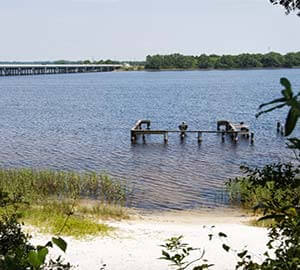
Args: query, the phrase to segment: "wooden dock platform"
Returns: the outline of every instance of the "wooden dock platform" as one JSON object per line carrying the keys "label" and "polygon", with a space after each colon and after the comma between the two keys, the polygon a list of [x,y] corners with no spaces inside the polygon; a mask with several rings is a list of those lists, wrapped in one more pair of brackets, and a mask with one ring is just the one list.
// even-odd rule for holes
{"label": "wooden dock platform", "polygon": [[131,130],[131,142],[136,143],[139,136],[143,136],[142,137],[145,142],[145,135],[163,135],[164,141],[166,144],[168,141],[168,133],[179,133],[182,140],[185,138],[187,133],[193,133],[197,134],[197,139],[200,144],[203,139],[203,134],[222,134],[222,142],[225,142],[225,135],[230,135],[231,140],[237,144],[239,135],[245,137],[246,139],[250,139],[251,144],[255,143],[254,142],[254,133],[250,132],[250,128],[242,122],[238,124],[235,124],[229,121],[223,120],[217,122],[217,130],[196,130],[180,129],[180,125],[178,130],[161,130],[151,129],[151,120],[138,120],[135,124]]}

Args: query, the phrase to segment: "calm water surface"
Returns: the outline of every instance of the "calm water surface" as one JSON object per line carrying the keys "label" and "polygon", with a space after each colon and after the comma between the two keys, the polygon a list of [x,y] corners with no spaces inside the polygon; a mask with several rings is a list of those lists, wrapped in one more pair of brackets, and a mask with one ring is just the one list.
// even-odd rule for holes
{"label": "calm water surface", "polygon": [[[283,120],[286,114],[285,110],[265,115],[256,120],[255,115],[258,105],[279,96],[281,88],[278,80],[284,75],[292,81],[295,91],[300,90],[300,69],[284,70],[224,71],[154,72],[126,72],[48,75],[23,77],[0,77],[0,166],[5,168],[26,167],[84,171],[105,171],[117,178],[124,179],[134,190],[131,201],[132,206],[148,209],[185,209],[223,206],[227,201],[222,191],[225,179],[240,174],[239,167],[241,163],[259,167],[267,163],[288,160],[294,155],[285,148],[285,141],[276,134],[276,120]],[[176,134],[169,136],[169,143],[164,145],[162,136],[146,137],[146,143],[140,142],[132,146],[130,140],[130,129],[138,119],[152,119],[152,128],[175,129],[181,121],[186,121],[191,129],[216,129],[216,120],[226,119],[238,122],[243,121],[251,125],[256,137],[255,145],[251,146],[243,139],[235,146],[229,139],[222,145],[220,135],[204,135],[203,145],[198,145],[196,135],[189,135],[186,141],[182,144]]]}

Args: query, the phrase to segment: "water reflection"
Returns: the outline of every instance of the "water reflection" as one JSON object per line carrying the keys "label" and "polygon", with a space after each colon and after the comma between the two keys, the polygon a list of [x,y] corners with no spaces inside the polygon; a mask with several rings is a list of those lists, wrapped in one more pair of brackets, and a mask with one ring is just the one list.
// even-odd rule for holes
{"label": "water reflection", "polygon": [[[131,201],[133,206],[149,209],[182,209],[203,207],[216,207],[226,205],[228,201],[224,188],[225,179],[238,175],[240,163],[252,166],[261,166],[267,163],[288,160],[294,155],[286,149],[284,139],[276,134],[276,120],[284,120],[286,111],[284,110],[255,119],[256,110],[259,104],[277,97],[280,89],[279,78],[283,76],[290,78],[295,89],[300,86],[300,69],[288,70],[249,71],[171,72],[152,73],[142,72],[126,72],[95,74],[66,74],[46,76],[4,77],[0,79],[0,166],[5,167],[26,167],[84,171],[105,171],[117,178],[124,179],[134,190]],[[255,144],[251,146],[248,140],[242,139],[235,145],[228,137],[223,144],[220,135],[203,133],[203,141],[200,145],[197,140],[197,134],[189,134],[183,142],[177,134],[170,134],[168,143],[164,144],[162,135],[146,136],[144,143],[142,139],[135,144],[130,143],[130,129],[138,119],[152,119],[152,128],[178,130],[178,124],[184,121],[188,123],[190,130],[215,130],[217,120],[226,119],[249,124],[255,133]]]}

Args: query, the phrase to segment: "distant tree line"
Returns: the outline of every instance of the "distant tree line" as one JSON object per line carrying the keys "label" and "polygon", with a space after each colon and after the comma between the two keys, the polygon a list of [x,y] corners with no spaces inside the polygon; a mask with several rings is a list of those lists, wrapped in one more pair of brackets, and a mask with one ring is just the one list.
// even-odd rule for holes
{"label": "distant tree line", "polygon": [[50,63],[57,64],[119,64],[122,62],[108,59],[106,60],[89,60],[75,61],[59,60]]}
{"label": "distant tree line", "polygon": [[145,69],[151,69],[155,70],[166,69],[236,69],[259,68],[280,68],[284,67],[289,68],[296,67],[300,67],[300,52],[288,53],[284,55],[275,52],[271,52],[266,54],[250,54],[246,53],[237,55],[223,55],[221,56],[213,54],[209,55],[203,54],[199,56],[187,56],[176,53],[177,54],[147,56],[146,60]]}

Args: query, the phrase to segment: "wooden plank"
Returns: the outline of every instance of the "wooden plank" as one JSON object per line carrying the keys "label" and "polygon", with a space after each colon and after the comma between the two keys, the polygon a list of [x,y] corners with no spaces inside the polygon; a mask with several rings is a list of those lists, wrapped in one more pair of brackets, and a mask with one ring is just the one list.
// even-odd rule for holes
{"label": "wooden plank", "polygon": [[164,134],[169,132],[170,131],[160,130],[134,130],[133,132],[138,135],[143,134]]}
{"label": "wooden plank", "polygon": [[[177,130],[156,130],[138,129],[133,129],[131,130],[137,134],[156,134],[173,133],[181,133],[181,131]],[[208,133],[221,134],[223,133],[228,134],[232,134],[236,133],[241,134],[249,134],[249,132],[241,131],[221,131],[203,130],[188,130],[184,132],[187,133]]]}

